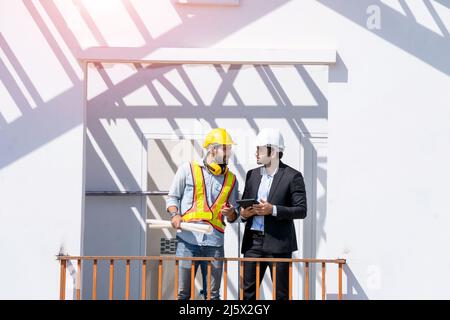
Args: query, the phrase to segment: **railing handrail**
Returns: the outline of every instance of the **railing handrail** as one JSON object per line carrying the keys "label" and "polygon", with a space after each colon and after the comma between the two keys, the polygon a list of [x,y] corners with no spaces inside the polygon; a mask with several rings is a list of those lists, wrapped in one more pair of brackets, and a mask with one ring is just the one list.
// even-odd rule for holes
{"label": "railing handrail", "polygon": [[[229,261],[233,261],[238,262],[240,267],[239,276],[240,289],[239,290],[239,300],[243,300],[243,272],[244,262],[256,262],[256,278],[259,278],[260,266],[260,262],[272,262],[272,273],[273,277],[272,292],[273,299],[276,299],[276,275],[277,263],[289,263],[289,300],[292,300],[292,288],[293,270],[292,265],[295,263],[304,263],[304,298],[309,301],[310,264],[321,264],[322,270],[322,300],[326,299],[326,282],[325,278],[326,264],[338,264],[338,299],[341,300],[343,295],[342,288],[342,282],[343,268],[346,263],[346,259],[288,258],[261,258],[239,257],[224,257],[220,258],[208,257],[180,257],[172,255],[160,256],[73,256],[60,254],[55,257],[60,263],[60,299],[65,299],[65,290],[67,262],[71,260],[77,260],[76,293],[76,298],[78,301],[81,297],[81,277],[82,261],[93,260],[92,273],[92,299],[97,299],[97,269],[99,261],[109,261],[109,299],[112,300],[114,291],[114,266],[117,261],[126,261],[125,294],[125,299],[129,300],[130,294],[130,269],[131,261],[140,261],[142,265],[141,292],[141,298],[146,300],[146,285],[147,261],[158,261],[158,300],[162,300],[162,283],[163,261],[174,261],[175,265],[175,291],[174,289],[175,300],[177,297],[178,269],[180,259],[191,261],[191,299],[194,298],[195,261],[208,261],[207,299],[211,299],[211,263],[214,261],[224,261],[223,277],[224,283],[224,299],[227,300],[227,265]],[[256,281],[256,299],[259,300],[259,294],[260,288],[259,281]]]}
{"label": "railing handrail", "polygon": [[75,256],[59,255],[55,257],[58,260],[125,260],[123,261],[130,260],[156,260],[154,261],[163,260],[172,260],[205,261],[226,261],[261,262],[292,262],[315,263],[325,263],[346,264],[346,259],[336,258],[338,259],[328,259],[306,258],[260,258],[238,257],[225,257],[221,258],[207,257],[189,257],[167,256]]}

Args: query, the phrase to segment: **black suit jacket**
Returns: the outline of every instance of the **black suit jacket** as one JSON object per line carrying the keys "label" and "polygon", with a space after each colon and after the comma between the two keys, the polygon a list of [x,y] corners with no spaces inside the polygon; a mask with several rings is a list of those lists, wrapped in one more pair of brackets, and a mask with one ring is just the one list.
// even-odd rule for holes
{"label": "black suit jacket", "polygon": [[[264,216],[264,226],[265,232],[263,250],[267,253],[291,253],[297,250],[297,243],[293,219],[304,219],[307,214],[307,202],[304,182],[302,174],[298,171],[281,162],[278,170],[274,177],[267,201],[273,205],[277,205],[277,216],[267,215]],[[249,171],[246,176],[245,188],[242,199],[257,198],[258,191],[261,180],[261,168],[259,167]],[[247,218],[246,223],[241,252],[244,253],[249,249],[252,243],[252,237],[250,233],[253,217]]]}

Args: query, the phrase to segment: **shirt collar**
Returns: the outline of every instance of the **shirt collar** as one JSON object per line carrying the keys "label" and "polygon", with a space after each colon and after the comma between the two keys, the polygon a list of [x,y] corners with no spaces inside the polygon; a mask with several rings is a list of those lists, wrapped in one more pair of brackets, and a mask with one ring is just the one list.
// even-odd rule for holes
{"label": "shirt collar", "polygon": [[278,172],[279,166],[280,165],[278,165],[272,175],[269,176],[267,173],[267,171],[265,167],[266,166],[262,166],[260,170],[260,174],[263,176],[265,176],[274,177],[277,172]]}
{"label": "shirt collar", "polygon": [[204,163],[204,159],[199,159],[196,161],[199,166],[201,167],[205,167]]}

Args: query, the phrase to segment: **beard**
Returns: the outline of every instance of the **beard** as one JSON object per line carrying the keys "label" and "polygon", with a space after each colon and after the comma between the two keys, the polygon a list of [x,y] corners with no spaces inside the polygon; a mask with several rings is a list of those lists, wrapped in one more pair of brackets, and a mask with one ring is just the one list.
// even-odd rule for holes
{"label": "beard", "polygon": [[227,165],[228,161],[227,157],[224,155],[216,155],[214,159],[215,162],[220,165]]}
{"label": "beard", "polygon": [[264,157],[257,159],[257,164],[260,165],[268,165],[270,164],[272,159],[268,157]]}

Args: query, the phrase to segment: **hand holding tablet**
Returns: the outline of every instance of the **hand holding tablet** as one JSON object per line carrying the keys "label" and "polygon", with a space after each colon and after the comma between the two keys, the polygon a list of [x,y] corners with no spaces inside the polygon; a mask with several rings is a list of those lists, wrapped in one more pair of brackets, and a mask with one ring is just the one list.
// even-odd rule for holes
{"label": "hand holding tablet", "polygon": [[239,206],[245,209],[252,206],[253,205],[260,204],[258,203],[260,202],[255,199],[241,199],[236,201]]}

